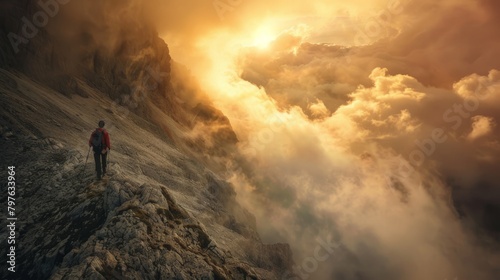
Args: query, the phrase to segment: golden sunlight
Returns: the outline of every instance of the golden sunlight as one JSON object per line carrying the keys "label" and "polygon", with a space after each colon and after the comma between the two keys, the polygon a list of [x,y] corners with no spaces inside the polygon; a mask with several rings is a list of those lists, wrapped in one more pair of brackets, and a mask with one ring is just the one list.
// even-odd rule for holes
{"label": "golden sunlight", "polygon": [[277,37],[277,36],[272,25],[270,24],[262,25],[262,26],[256,30],[251,38],[250,46],[259,48],[260,49],[264,49],[268,48],[272,41],[274,41]]}
{"label": "golden sunlight", "polygon": [[[193,53],[204,58],[191,61],[178,54],[187,48],[166,37],[174,57],[184,59],[215,106],[227,116],[239,140],[234,158],[228,161],[229,180],[235,188],[240,202],[256,215],[260,234],[266,242],[289,242],[298,261],[314,254],[314,240],[338,231],[345,247],[362,260],[361,268],[371,267],[373,259],[364,257],[374,252],[382,260],[398,260],[401,274],[396,276],[390,270],[379,273],[395,279],[450,279],[459,274],[487,280],[492,267],[486,267],[485,277],[475,277],[482,271],[475,265],[464,265],[459,258],[450,258],[447,252],[461,247],[464,253],[459,257],[465,259],[469,251],[491,262],[489,251],[474,246],[476,235],[461,227],[461,221],[448,201],[450,186],[437,174],[441,173],[460,182],[476,196],[474,177],[477,166],[484,165],[484,155],[499,159],[497,122],[500,117],[487,107],[476,107],[462,100],[465,93],[477,88],[487,93],[476,101],[492,98],[500,79],[493,69],[500,67],[495,57],[498,45],[494,31],[498,23],[493,15],[489,21],[479,19],[485,8],[459,4],[468,13],[462,14],[444,4],[435,4],[431,1],[374,1],[370,4],[354,0],[352,6],[337,9],[331,2],[317,0],[318,11],[304,10],[303,6],[271,4],[254,2],[235,10],[232,24],[215,24],[209,31],[192,34]],[[335,272],[350,273],[347,260],[340,258],[338,267],[328,266],[309,275],[313,279],[330,279]],[[449,29],[448,25],[462,27],[467,35],[481,38],[481,46],[473,44],[463,36]],[[464,191],[457,200],[465,205],[471,202]],[[474,27],[482,22],[484,27],[479,33]],[[373,243],[365,241],[373,236],[379,241]],[[429,104],[440,110],[429,111]],[[467,105],[468,112],[457,110]],[[490,185],[496,183],[492,172]],[[381,262],[372,266],[392,265]],[[495,161],[490,170],[500,165]],[[435,238],[427,238],[430,230]],[[438,41],[434,35],[443,33]],[[242,161],[246,168],[238,168]],[[447,236],[458,236],[453,241]],[[423,271],[420,267],[433,267]],[[333,1],[341,7],[341,1]]]}
{"label": "golden sunlight", "polygon": [[0,1],[0,99],[5,108],[0,111],[0,160],[18,168],[21,232],[10,228],[10,237],[16,237],[8,255],[13,270],[17,259],[19,272],[10,279],[116,276],[129,279],[305,279],[324,280],[387,279],[410,280],[435,279],[500,280],[500,43],[500,0],[310,0],[306,1],[222,0],[172,0]]}

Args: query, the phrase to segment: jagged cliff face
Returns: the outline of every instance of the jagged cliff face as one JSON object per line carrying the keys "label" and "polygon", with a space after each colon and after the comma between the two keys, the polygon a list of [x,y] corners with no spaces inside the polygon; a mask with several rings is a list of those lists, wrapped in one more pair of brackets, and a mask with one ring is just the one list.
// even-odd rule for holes
{"label": "jagged cliff face", "polygon": [[[154,26],[148,23],[147,16],[141,13],[140,7],[131,15],[129,5],[135,1],[85,1],[84,3],[67,1],[49,1],[53,6],[43,7],[36,1],[7,1],[5,5],[2,33],[2,52],[0,63],[21,71],[65,95],[77,94],[87,96],[86,86],[97,90],[111,101],[112,108],[124,117],[131,111],[151,120],[169,132],[173,141],[184,143],[197,143],[191,147],[202,145],[198,152],[204,151],[213,154],[225,153],[220,149],[213,148],[234,144],[238,140],[232,131],[229,121],[221,112],[213,107],[207,97],[200,93],[182,94],[173,87],[172,76],[179,77],[186,74],[172,75],[171,66],[172,62],[167,44],[159,38]],[[179,125],[192,129],[198,121],[207,122],[221,128],[211,135],[217,145],[207,145],[202,138],[194,139],[176,134],[171,125],[165,123],[165,115]],[[37,14],[48,10],[57,10],[53,17],[49,15],[46,25],[36,26]],[[183,81],[176,81],[175,85],[182,87]],[[182,68],[175,68],[179,71],[187,71]]]}
{"label": "jagged cliff face", "polygon": [[[171,60],[167,46],[157,35],[153,28],[139,17],[105,18],[107,8],[114,6],[118,15],[121,1],[90,1],[66,7],[32,38],[16,52],[5,34],[22,32],[22,17],[32,18],[39,9],[35,1],[2,1],[2,10],[0,70],[0,100],[3,108],[0,115],[1,166],[16,165],[18,182],[17,203],[18,214],[16,274],[2,270],[2,279],[276,279],[291,269],[292,259],[288,244],[263,245],[256,231],[255,218],[236,202],[236,193],[210,169],[210,165],[199,159],[223,156],[237,140],[226,117],[197,92],[189,93],[179,80],[172,81]],[[87,140],[98,119],[105,119],[111,135],[113,149],[110,155],[109,177],[100,182],[94,182],[92,155],[87,162]],[[199,126],[215,126],[209,142],[192,131]],[[95,11],[92,21],[84,22],[91,11]],[[6,201],[6,193],[1,193],[1,201]],[[1,236],[5,236],[7,230],[2,227]]]}

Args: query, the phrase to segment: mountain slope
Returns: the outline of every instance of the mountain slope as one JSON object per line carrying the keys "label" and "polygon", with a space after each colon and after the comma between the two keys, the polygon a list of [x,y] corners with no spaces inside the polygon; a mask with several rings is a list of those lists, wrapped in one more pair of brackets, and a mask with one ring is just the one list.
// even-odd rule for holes
{"label": "mountain slope", "polygon": [[[292,260],[288,244],[265,245],[260,242],[252,215],[236,203],[234,190],[202,164],[173,146],[167,134],[158,127],[131,113],[124,119],[108,107],[111,102],[96,91],[88,89],[86,98],[76,95],[64,96],[18,73],[0,70],[0,102],[5,106],[0,115],[1,126],[2,166],[16,165],[18,230],[17,273],[3,276],[9,279],[69,279],[74,277],[89,279],[274,279],[290,267]],[[110,156],[109,177],[99,183],[94,182],[93,160],[91,156],[85,165],[87,142],[98,116],[107,120],[113,147]],[[1,201],[6,201],[6,194],[2,193]],[[6,228],[2,228],[2,236],[6,236]]]}
{"label": "mountain slope", "polygon": [[[256,232],[255,218],[237,203],[235,190],[215,174],[224,167],[219,164],[233,149],[237,139],[227,118],[215,108],[201,90],[193,87],[187,70],[181,66],[171,70],[172,63],[167,44],[159,38],[154,28],[137,9],[128,9],[134,1],[75,1],[59,6],[59,12],[25,44],[19,45],[19,52],[14,51],[6,34],[23,34],[24,19],[32,19],[41,8],[38,1],[27,0],[17,1],[7,0],[0,3],[0,101],[2,105],[0,116],[0,156],[2,167],[16,166],[16,214],[18,218],[16,232],[16,274],[2,269],[1,279],[276,279],[291,267],[292,259],[289,246],[284,244],[264,245]],[[106,121],[112,144],[107,178],[96,184],[92,156],[88,156],[88,139],[100,118]],[[8,228],[2,227],[0,235],[6,238]],[[7,193],[1,192],[0,201],[7,201]],[[209,128],[200,134],[197,127]],[[127,9],[135,14],[122,15]]]}

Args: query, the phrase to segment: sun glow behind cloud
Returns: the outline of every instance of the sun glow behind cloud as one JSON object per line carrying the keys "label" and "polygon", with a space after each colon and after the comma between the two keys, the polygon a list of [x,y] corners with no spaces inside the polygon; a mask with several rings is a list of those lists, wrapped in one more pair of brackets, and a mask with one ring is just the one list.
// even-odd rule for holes
{"label": "sun glow behind cloud", "polygon": [[[475,20],[475,9],[458,18],[451,1],[441,4],[427,3],[426,9],[415,6],[407,13],[385,2],[378,10],[383,17],[370,17],[363,7],[334,13],[326,1],[315,7],[329,7],[329,12],[290,15],[289,10],[261,22],[262,14],[250,18],[243,8],[240,15],[248,24],[229,26],[217,26],[202,34],[196,34],[194,53],[203,54],[204,58],[196,63],[187,62],[212,100],[228,117],[240,140],[238,154],[228,165],[233,172],[230,181],[236,186],[239,199],[257,215],[264,240],[290,242],[298,262],[312,255],[315,239],[337,233],[346,251],[341,259],[326,266],[335,272],[354,277],[358,270],[377,279],[443,279],[465,274],[462,278],[486,279],[496,256],[477,244],[476,236],[458,218],[451,200],[450,185],[438,174],[443,173],[460,183],[474,181],[479,176],[474,172],[477,150],[482,154],[498,154],[499,146],[494,137],[497,118],[491,115],[496,111],[486,105],[469,119],[460,119],[460,127],[448,131],[449,141],[435,147],[436,152],[428,157],[424,154],[425,163],[409,176],[403,176],[402,167],[408,165],[409,156],[416,148],[415,141],[427,141],[435,128],[448,127],[442,116],[451,106],[464,103],[462,89],[483,81],[493,92],[500,82],[495,72],[487,73],[496,65],[487,64],[479,76],[468,76],[476,70],[464,70],[460,63],[470,58],[473,50],[440,25],[441,14],[437,13],[427,16],[428,5],[448,17],[447,23]],[[460,47],[465,46],[466,58],[449,63],[442,57],[453,53],[460,58]],[[439,40],[425,33],[425,28],[443,33]],[[419,19],[415,25],[407,25],[406,18]],[[314,279],[329,279],[329,270]],[[452,73],[456,88],[451,87],[448,73]],[[474,261],[481,258],[489,260],[482,264]],[[334,46],[343,43],[353,48]],[[452,42],[442,46],[440,40]],[[487,56],[492,49],[481,53]],[[348,259],[354,254],[356,261]]]}
{"label": "sun glow behind cloud", "polygon": [[[211,1],[77,1],[73,2],[82,18],[63,28],[69,37],[92,33],[93,39],[87,42],[113,54],[128,45],[123,43],[136,37],[115,39],[101,25],[140,33],[136,11],[147,12],[147,20],[156,23],[171,52],[172,59],[185,65],[197,79],[183,75],[174,83],[188,85],[183,95],[194,107],[200,99],[210,99],[229,119],[240,141],[235,152],[225,158],[228,169],[228,180],[237,188],[238,198],[257,218],[261,236],[265,242],[287,242],[292,246],[297,264],[301,266],[315,256],[316,239],[335,237],[342,247],[319,265],[315,275],[308,279],[395,279],[410,280],[433,279],[497,279],[500,257],[498,253],[500,202],[498,187],[500,164],[500,71],[500,40],[500,3],[494,0],[461,0],[423,1],[399,0],[224,1],[231,4],[222,19]],[[88,15],[95,11],[111,13],[105,22],[90,24]],[[217,126],[194,131],[202,136],[207,129],[219,134]],[[82,57],[88,57],[86,47],[78,44]],[[151,47],[150,42],[144,42],[144,48]]]}
{"label": "sun glow behind cloud", "polygon": [[277,36],[270,27],[266,26],[261,26],[263,27],[258,28],[254,36],[253,34],[253,39],[251,45],[261,49],[265,49],[265,48],[269,47],[270,43],[275,40]]}

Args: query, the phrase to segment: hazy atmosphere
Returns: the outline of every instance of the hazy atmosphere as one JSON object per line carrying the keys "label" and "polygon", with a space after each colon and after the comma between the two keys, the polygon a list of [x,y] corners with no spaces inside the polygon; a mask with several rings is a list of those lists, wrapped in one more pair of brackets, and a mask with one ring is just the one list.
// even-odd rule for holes
{"label": "hazy atmosphere", "polygon": [[[121,45],[123,38],[134,41],[152,28],[168,46],[171,63],[168,88],[176,92],[166,112],[176,121],[184,116],[175,107],[189,108],[189,129],[171,129],[170,120],[153,110],[141,112],[166,131],[175,147],[196,146],[194,157],[234,189],[237,202],[255,216],[256,230],[264,244],[287,243],[293,254],[293,268],[283,272],[277,279],[398,279],[403,280],[458,279],[494,280],[500,273],[500,37],[500,2],[492,0],[353,0],[265,1],[261,0],[161,1],[81,1],[68,1],[43,29],[54,38],[49,52],[61,54],[59,64],[65,73],[80,73],[90,49],[98,49],[101,54],[137,51],[127,57],[133,62],[155,56],[147,50]],[[196,107],[199,102],[212,104],[229,122],[196,121],[201,111]],[[234,147],[220,153],[213,150],[224,149],[214,137],[230,126],[235,136]],[[109,128],[112,137],[123,131],[116,116],[116,129]],[[30,64],[30,73],[46,72]],[[202,139],[184,144],[182,134],[191,139]],[[150,102],[163,109],[154,99]],[[120,105],[130,106],[129,100]]]}
{"label": "hazy atmosphere", "polygon": [[498,34],[500,6],[494,1],[403,1],[274,1],[236,1],[232,4],[215,5],[215,10],[186,2],[173,9],[196,14],[191,18],[160,21],[160,34],[170,45],[174,59],[187,63],[215,104],[228,116],[238,137],[241,156],[229,163],[233,171],[228,178],[236,186],[238,197],[257,217],[260,232],[265,240],[289,242],[294,250],[296,263],[306,276],[316,268],[310,260],[319,239],[335,239],[341,249],[319,264],[315,279],[491,279],[500,266],[498,243],[500,191],[498,187],[500,150],[498,123],[500,107],[500,42]]}

